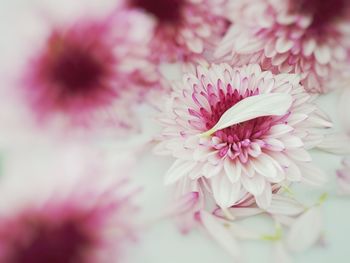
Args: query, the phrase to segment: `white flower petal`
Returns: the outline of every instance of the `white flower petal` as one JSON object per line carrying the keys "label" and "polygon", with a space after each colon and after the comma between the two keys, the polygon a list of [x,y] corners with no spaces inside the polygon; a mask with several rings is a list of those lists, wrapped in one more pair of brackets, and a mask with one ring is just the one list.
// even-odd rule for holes
{"label": "white flower petal", "polygon": [[167,185],[175,183],[177,181],[188,174],[193,168],[197,165],[196,162],[178,159],[178,160],[175,161],[171,167],[170,167],[165,176],[165,184]]}
{"label": "white flower petal", "polygon": [[261,175],[265,177],[276,177],[277,173],[276,167],[274,164],[275,160],[272,159],[269,155],[262,153],[259,157],[255,159],[251,162],[255,170]]}
{"label": "white flower petal", "polygon": [[302,177],[302,174],[299,168],[295,163],[291,162],[290,162],[288,166],[288,167],[285,168],[285,172],[286,178],[290,181],[300,181]]}
{"label": "white flower petal", "polygon": [[310,155],[307,151],[302,148],[297,148],[293,149],[288,149],[288,151],[286,151],[287,156],[295,160],[305,162],[311,162],[312,160],[311,156]]}
{"label": "white flower petal", "polygon": [[216,202],[221,208],[226,208],[230,207],[236,203],[240,196],[241,186],[240,182],[239,181],[233,184],[231,183],[226,175],[227,174],[221,174],[214,177],[210,179],[212,191]]}
{"label": "white flower petal", "polygon": [[259,195],[264,191],[265,185],[265,181],[264,177],[258,174],[256,174],[252,177],[251,178],[246,175],[244,175],[241,177],[241,181],[243,185],[244,188],[250,193],[254,195],[254,196]]}
{"label": "white flower petal", "polygon": [[305,209],[306,208],[299,203],[289,197],[281,195],[282,194],[273,194],[272,197],[271,205],[266,209],[270,214],[277,215],[296,216],[302,213]]}
{"label": "white flower petal", "polygon": [[208,131],[202,134],[204,136],[209,136],[213,133],[217,131],[239,123],[253,119],[258,117],[275,115],[279,116],[285,114],[290,107],[292,103],[292,98],[289,94],[277,93],[273,93],[269,94],[262,94],[248,97],[240,101],[233,106],[224,113],[216,124]]}
{"label": "white flower petal", "polygon": [[231,183],[235,183],[236,182],[240,179],[241,175],[241,166],[240,162],[233,162],[228,158],[226,158],[224,162],[224,169],[226,173],[226,174],[231,182]]}
{"label": "white flower petal", "polygon": [[325,173],[320,169],[314,165],[310,163],[298,162],[297,164],[302,172],[302,176],[301,180],[302,182],[315,187],[319,187],[324,185],[327,181],[327,177]]}
{"label": "white flower petal", "polygon": [[225,228],[223,224],[216,218],[211,214],[205,211],[201,211],[200,213],[200,217],[204,227],[205,227],[208,232],[216,242],[217,242],[237,261],[235,262],[240,262],[241,260],[241,251],[236,240],[230,232],[229,229]]}
{"label": "white flower petal", "polygon": [[335,133],[331,134],[328,134],[324,136],[323,135],[323,139],[321,143],[317,145],[317,148],[321,149],[321,150],[336,154],[345,155],[350,154],[350,136],[347,135],[343,133]]}
{"label": "white flower petal", "polygon": [[319,207],[313,207],[300,216],[298,218],[292,226],[287,236],[286,242],[288,247],[291,251],[298,252],[304,251],[309,248],[317,242],[320,238],[322,230],[321,212]]}
{"label": "white flower petal", "polygon": [[304,144],[302,140],[299,137],[291,135],[288,135],[282,138],[281,139],[286,148],[295,148],[302,147]]}
{"label": "white flower petal", "polygon": [[272,192],[271,185],[269,182],[265,181],[265,186],[264,190],[260,195],[256,195],[255,198],[256,202],[259,207],[263,209],[267,209],[271,204]]}
{"label": "white flower petal", "polygon": [[271,137],[278,138],[284,135],[293,131],[293,127],[292,127],[288,125],[282,124],[277,124],[279,125],[274,125],[269,131],[268,136]]}
{"label": "white flower petal", "polygon": [[331,52],[329,47],[324,45],[323,46],[317,47],[316,48],[314,54],[316,58],[319,63],[324,64],[329,63],[329,62],[331,58]]}
{"label": "white flower petal", "polygon": [[280,53],[282,53],[286,52],[292,48],[294,44],[294,41],[286,38],[284,37],[279,37],[276,42],[276,51]]}

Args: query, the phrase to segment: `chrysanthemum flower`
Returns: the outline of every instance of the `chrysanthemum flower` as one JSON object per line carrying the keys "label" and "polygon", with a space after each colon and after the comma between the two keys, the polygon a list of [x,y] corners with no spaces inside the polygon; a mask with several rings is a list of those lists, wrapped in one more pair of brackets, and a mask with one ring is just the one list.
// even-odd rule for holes
{"label": "chrysanthemum flower", "polygon": [[221,13],[226,0],[213,1],[209,0],[126,0],[127,8],[138,9],[146,13],[151,17],[154,22],[154,32],[150,46],[152,53],[152,60],[159,62],[173,62],[184,61],[186,62],[200,59],[206,49],[213,48],[213,44],[217,43],[223,35],[227,28],[228,23]]}
{"label": "chrysanthemum flower", "polygon": [[189,74],[184,77],[184,81],[175,86],[171,97],[167,102],[165,112],[159,119],[164,128],[156,152],[160,154],[172,155],[177,159],[167,173],[165,181],[170,185],[184,179],[194,183],[206,193],[211,192],[217,204],[222,208],[233,206],[254,197],[259,206],[266,207],[270,204],[272,190],[293,182],[312,182],[322,178],[322,172],[312,164],[308,149],[312,148],[323,139],[319,129],[332,125],[313,102],[313,97],[307,94],[299,83],[300,79],[294,74],[284,74],[274,75],[268,71],[262,71],[258,65],[250,65],[246,67],[234,69],[227,65],[222,65],[214,65],[209,69],[198,67],[196,75]]}
{"label": "chrysanthemum flower", "polygon": [[284,73],[300,73],[302,77],[302,83],[307,91],[320,93],[328,91],[339,86],[348,66],[347,61],[350,49],[350,36],[348,28],[350,20],[350,6],[347,0],[325,0],[321,1],[315,0],[284,0],[280,1],[256,0],[252,1],[236,1],[232,6],[231,14],[233,24],[217,50],[217,56],[226,58],[236,66],[252,63],[259,63],[263,69]]}
{"label": "chrysanthemum flower", "polygon": [[149,54],[146,46],[151,30],[151,26],[147,19],[140,14],[123,10],[101,19],[84,17],[65,23],[59,23],[48,29],[48,33],[26,67],[21,90],[25,101],[30,107],[39,121],[45,123],[49,121],[71,125],[90,127],[97,127],[111,126],[119,128],[135,128],[135,122],[132,118],[130,105],[136,105],[148,89],[158,85],[157,72],[153,70],[153,66],[147,60]]}
{"label": "chrysanthemum flower", "polygon": [[0,220],[0,261],[11,263],[48,263],[87,262],[91,263],[112,262],[120,262],[125,254],[125,246],[135,241],[135,222],[134,217],[137,211],[131,200],[134,191],[130,192],[125,179],[118,178],[115,173],[109,174],[103,169],[101,169],[92,162],[81,162],[81,157],[68,154],[66,160],[59,159],[55,166],[51,166],[51,172],[47,174],[32,174],[32,167],[26,170],[26,174],[5,173],[5,178],[2,178],[1,195],[2,200],[0,206],[1,213]]}

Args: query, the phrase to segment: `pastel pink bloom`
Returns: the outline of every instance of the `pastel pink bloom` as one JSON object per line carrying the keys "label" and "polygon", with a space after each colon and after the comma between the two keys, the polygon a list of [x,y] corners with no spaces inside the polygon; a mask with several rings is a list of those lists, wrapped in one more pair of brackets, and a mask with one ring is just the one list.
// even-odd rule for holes
{"label": "pastel pink bloom", "polygon": [[[222,208],[226,208],[255,200],[259,206],[265,208],[270,205],[272,192],[284,185],[294,182],[317,184],[324,180],[322,171],[313,165],[308,150],[319,144],[322,140],[321,130],[332,125],[313,102],[313,97],[306,93],[299,83],[299,78],[293,74],[283,74],[275,75],[268,71],[262,71],[258,65],[251,65],[241,68],[232,68],[228,65],[212,65],[209,69],[198,66],[196,75],[188,74],[184,76],[184,81],[175,85],[172,95],[165,103],[164,113],[159,118],[163,130],[159,139],[160,143],[155,149],[156,153],[174,156],[176,160],[166,175],[165,180],[166,184],[173,184],[183,180],[196,185]],[[236,119],[233,125],[229,123]],[[281,101],[276,103],[276,98]]]}
{"label": "pastel pink bloom", "polygon": [[348,28],[350,20],[350,6],[348,1],[342,0],[281,0],[240,1],[233,2],[231,11],[232,25],[216,52],[217,57],[224,57],[236,66],[252,63],[259,63],[263,69],[274,72],[293,73],[301,74],[303,87],[309,92],[323,93],[338,87],[344,84],[342,80],[347,72],[350,47],[350,36]]}
{"label": "pastel pink bloom", "polygon": [[[15,178],[2,178],[2,198],[6,197],[5,201],[1,202],[0,231],[0,261],[12,263],[50,263],[82,262],[90,263],[113,262],[123,262],[123,258],[127,244],[135,241],[135,222],[134,217],[137,211],[131,198],[134,192],[129,190],[126,179],[119,178],[114,174],[108,174],[105,170],[98,167],[94,161],[81,161],[79,156],[68,154],[66,160],[59,159],[58,166],[52,166],[50,174],[31,174],[31,170],[27,169],[27,174],[4,174]],[[85,168],[79,165],[85,164]]]}
{"label": "pastel pink bloom", "polygon": [[345,157],[342,163],[343,167],[337,171],[337,181],[339,193],[345,195],[349,195],[350,193],[350,159]]}
{"label": "pastel pink bloom", "polygon": [[37,120],[41,123],[59,123],[67,126],[100,127],[108,127],[132,129],[136,127],[130,105],[137,105],[148,90],[158,86],[158,76],[153,67],[147,60],[149,50],[145,47],[151,31],[151,26],[143,16],[134,12],[118,11],[117,13],[102,19],[83,17],[77,17],[74,21],[67,23],[56,23],[43,38],[41,44],[34,53],[26,68],[22,85],[23,100],[29,105]]}
{"label": "pastel pink bloom", "polygon": [[138,9],[144,12],[150,16],[154,23],[154,31],[150,45],[152,52],[151,59],[157,62],[174,62],[183,61],[187,62],[201,59],[204,54],[205,50],[213,49],[213,45],[217,43],[223,35],[227,28],[228,22],[222,15],[222,10],[227,2],[226,0],[138,0],[126,0],[127,8]]}

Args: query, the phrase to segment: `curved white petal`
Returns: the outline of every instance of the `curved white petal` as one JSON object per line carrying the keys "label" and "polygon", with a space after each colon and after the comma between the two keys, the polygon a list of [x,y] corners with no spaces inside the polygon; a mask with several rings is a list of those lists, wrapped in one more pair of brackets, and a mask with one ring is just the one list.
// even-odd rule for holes
{"label": "curved white petal", "polygon": [[271,184],[269,182],[265,181],[265,186],[264,190],[260,195],[256,195],[255,198],[256,202],[259,207],[263,209],[267,209],[271,204],[272,196]]}
{"label": "curved white petal", "polygon": [[240,162],[235,162],[237,163],[232,162],[229,158],[226,158],[224,161],[224,169],[226,174],[231,182],[231,183],[235,183],[240,179],[242,171]]}
{"label": "curved white petal", "polygon": [[211,185],[214,198],[217,204],[222,208],[226,208],[230,207],[235,204],[235,202],[239,199],[240,195],[241,188],[241,184],[239,181],[233,184],[231,183],[226,175],[227,174],[221,174],[216,176],[211,179]]}
{"label": "curved white petal", "polygon": [[209,136],[215,132],[233,125],[259,117],[275,115],[279,116],[285,114],[290,107],[292,103],[292,98],[289,94],[279,93],[272,93],[268,94],[262,94],[248,97],[240,101],[233,106],[224,113],[216,124],[208,131],[202,134],[204,136]]}
{"label": "curved white petal", "polygon": [[272,197],[271,205],[266,209],[270,214],[277,215],[296,216],[302,213],[305,209],[305,207],[299,203],[289,197],[280,195],[281,194],[273,194]]}
{"label": "curved white petal", "polygon": [[241,177],[241,181],[244,188],[250,193],[254,195],[254,196],[259,195],[264,191],[265,185],[265,181],[264,177],[258,174],[256,174],[252,177],[251,178],[246,175],[244,175]]}

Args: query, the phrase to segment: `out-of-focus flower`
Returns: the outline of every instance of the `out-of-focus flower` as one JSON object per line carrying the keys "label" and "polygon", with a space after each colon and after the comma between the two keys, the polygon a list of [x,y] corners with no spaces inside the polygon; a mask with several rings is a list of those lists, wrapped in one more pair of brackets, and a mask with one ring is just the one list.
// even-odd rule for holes
{"label": "out-of-focus flower", "polygon": [[117,131],[129,130],[139,128],[132,110],[144,97],[149,90],[160,88],[159,75],[153,64],[148,62],[149,50],[147,46],[152,30],[152,25],[144,15],[131,11],[117,9],[119,11],[106,13],[104,18],[86,15],[81,15],[67,21],[54,21],[53,25],[47,26],[43,33],[36,41],[37,46],[32,48],[29,60],[24,69],[23,75],[17,89],[13,93],[13,97],[17,98],[21,94],[21,104],[26,104],[40,124],[47,124],[69,130],[74,126],[101,130],[112,127]]}
{"label": "out-of-focus flower", "polygon": [[344,158],[343,163],[342,161],[343,167],[337,171],[337,181],[339,193],[345,195],[350,195],[350,158],[348,157],[349,158]]}
{"label": "out-of-focus flower", "polygon": [[186,75],[183,82],[176,85],[171,97],[167,100],[165,111],[158,119],[164,128],[160,137],[160,142],[155,150],[158,154],[173,155],[176,160],[166,175],[165,180],[167,184],[173,184],[182,179],[198,182],[205,194],[212,194],[217,205],[224,209],[245,202],[256,201],[259,206],[265,208],[270,205],[272,192],[291,182],[319,183],[324,180],[322,171],[313,165],[308,150],[318,144],[322,139],[321,128],[332,126],[313,102],[313,98],[307,94],[299,83],[299,78],[293,74],[273,75],[270,71],[262,72],[258,64],[236,69],[224,64],[214,65],[210,68],[198,67],[196,75]]}
{"label": "out-of-focus flower", "polygon": [[227,29],[228,21],[222,16],[222,10],[227,1],[225,0],[131,0],[125,0],[127,8],[138,9],[148,14],[152,19],[154,23],[154,33],[150,45],[152,52],[151,59],[157,62],[179,62],[177,61],[190,62],[196,60],[202,60],[202,56],[205,55],[205,51],[209,49],[213,50],[215,44],[217,44]]}
{"label": "out-of-focus flower", "polygon": [[104,167],[100,167],[92,157],[104,157],[97,155],[88,155],[84,152],[72,152],[66,151],[64,158],[58,158],[51,167],[49,173],[37,173],[33,167],[26,168],[26,174],[17,174],[18,170],[11,170],[2,177],[1,185],[0,248],[0,261],[12,263],[21,262],[33,263],[50,262],[54,263],[73,262],[120,262],[123,258],[125,246],[135,241],[136,234],[135,225],[135,217],[137,209],[133,204],[132,198],[135,191],[128,186],[125,170],[119,170],[119,175]]}
{"label": "out-of-focus flower", "polygon": [[259,63],[263,69],[268,69],[274,72],[293,73],[300,73],[302,77],[302,84],[308,92],[326,92],[343,84],[342,79],[348,71],[348,59],[350,48],[350,37],[348,26],[350,19],[350,6],[347,0],[325,0],[321,1],[315,0],[271,0],[244,1],[233,1],[231,15],[233,24],[217,50],[217,56],[227,58],[235,65],[242,65],[252,63]]}

